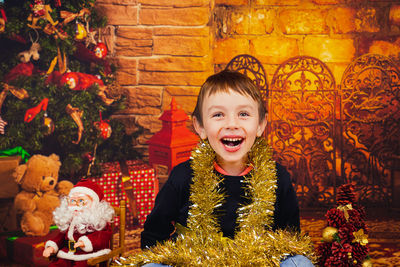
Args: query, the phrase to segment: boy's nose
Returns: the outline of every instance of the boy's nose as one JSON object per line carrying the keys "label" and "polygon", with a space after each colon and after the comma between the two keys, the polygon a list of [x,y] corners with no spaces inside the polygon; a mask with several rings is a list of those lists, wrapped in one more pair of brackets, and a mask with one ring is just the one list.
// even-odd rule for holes
{"label": "boy's nose", "polygon": [[237,117],[233,116],[228,116],[227,119],[226,128],[233,129],[234,129],[238,128],[238,124]]}

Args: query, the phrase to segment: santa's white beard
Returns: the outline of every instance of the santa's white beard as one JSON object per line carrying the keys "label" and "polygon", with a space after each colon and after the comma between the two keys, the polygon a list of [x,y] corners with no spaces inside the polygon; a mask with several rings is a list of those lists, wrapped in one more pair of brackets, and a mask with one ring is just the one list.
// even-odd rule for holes
{"label": "santa's white beard", "polygon": [[[77,232],[81,234],[88,232],[99,231],[105,228],[106,224],[112,221],[114,214],[114,210],[107,201],[103,201],[96,203],[92,203],[92,207],[83,207],[79,211],[75,211],[68,206],[67,200],[65,197],[61,199],[61,203],[59,207],[55,209],[53,213],[54,217],[53,218],[55,223],[62,232],[67,230]],[[70,225],[73,226],[72,229],[69,229]]]}

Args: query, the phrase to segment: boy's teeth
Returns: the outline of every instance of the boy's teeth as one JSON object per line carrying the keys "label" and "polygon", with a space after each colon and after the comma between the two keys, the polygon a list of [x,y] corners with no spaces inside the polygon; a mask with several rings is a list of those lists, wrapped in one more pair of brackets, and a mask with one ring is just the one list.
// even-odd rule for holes
{"label": "boy's teeth", "polygon": [[229,141],[233,142],[235,141],[239,141],[242,139],[240,138],[224,138],[224,141]]}
{"label": "boy's teeth", "polygon": [[228,146],[238,146],[243,140],[243,138],[223,138],[222,140],[223,144],[227,145]]}

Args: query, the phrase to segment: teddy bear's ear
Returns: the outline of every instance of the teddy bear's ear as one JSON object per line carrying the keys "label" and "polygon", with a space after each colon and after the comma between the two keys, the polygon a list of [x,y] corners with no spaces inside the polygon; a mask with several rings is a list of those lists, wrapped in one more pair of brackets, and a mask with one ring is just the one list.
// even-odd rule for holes
{"label": "teddy bear's ear", "polygon": [[59,168],[61,166],[61,162],[59,160],[59,156],[53,153],[53,154],[50,155],[49,158],[55,161],[55,163],[56,161]]}
{"label": "teddy bear's ear", "polygon": [[59,160],[59,156],[53,153],[53,155],[52,153],[49,157],[54,160],[58,161]]}
{"label": "teddy bear's ear", "polygon": [[22,179],[27,169],[27,165],[26,164],[22,164],[18,166],[17,166],[13,174],[14,177],[16,182],[21,185]]}

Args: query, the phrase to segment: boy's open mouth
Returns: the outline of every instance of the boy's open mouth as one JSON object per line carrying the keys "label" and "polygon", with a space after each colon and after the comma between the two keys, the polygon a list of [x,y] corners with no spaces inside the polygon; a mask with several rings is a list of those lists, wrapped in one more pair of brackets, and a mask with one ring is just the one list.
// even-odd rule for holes
{"label": "boy's open mouth", "polygon": [[242,138],[222,138],[221,141],[225,146],[234,147],[238,146],[242,143],[244,139]]}

